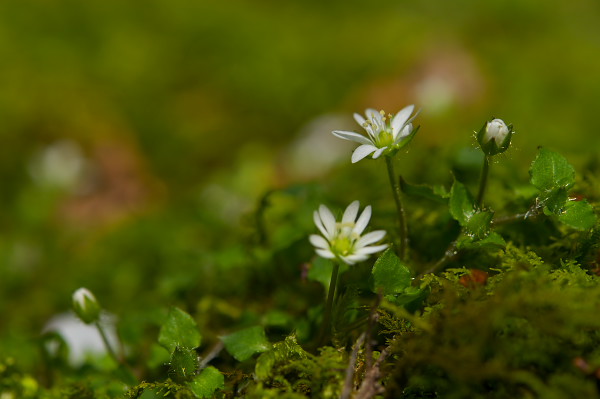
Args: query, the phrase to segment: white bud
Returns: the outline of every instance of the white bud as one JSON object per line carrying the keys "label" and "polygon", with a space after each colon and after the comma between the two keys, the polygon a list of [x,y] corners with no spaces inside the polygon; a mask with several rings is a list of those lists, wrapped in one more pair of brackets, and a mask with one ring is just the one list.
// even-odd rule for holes
{"label": "white bud", "polygon": [[90,324],[98,321],[100,313],[100,306],[94,295],[86,288],[80,288],[74,292],[72,298],[73,304],[73,308],[78,317],[86,324]]}
{"label": "white bud", "polygon": [[487,123],[484,139],[485,144],[493,139],[499,146],[503,144],[510,131],[506,124],[500,119],[494,119]]}

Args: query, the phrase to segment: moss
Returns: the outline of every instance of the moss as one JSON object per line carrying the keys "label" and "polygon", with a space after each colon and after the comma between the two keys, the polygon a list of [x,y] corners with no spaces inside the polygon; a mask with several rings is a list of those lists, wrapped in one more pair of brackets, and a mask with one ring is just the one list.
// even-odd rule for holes
{"label": "moss", "polygon": [[[433,391],[438,397],[451,398],[584,397],[588,398],[599,397],[594,381],[572,364],[576,358],[597,359],[600,342],[600,321],[597,317],[600,305],[600,286],[598,277],[589,274],[573,261],[555,267],[545,264],[533,253],[509,246],[505,252],[500,270],[491,276],[488,285],[469,289],[459,285],[456,277],[460,274],[456,269],[446,272],[445,277],[436,279],[439,284],[434,286],[428,306],[421,316],[426,319],[431,328],[417,333],[398,329],[393,348],[396,360],[390,368],[387,397],[429,397]],[[569,387],[576,387],[581,396],[570,396]]]}

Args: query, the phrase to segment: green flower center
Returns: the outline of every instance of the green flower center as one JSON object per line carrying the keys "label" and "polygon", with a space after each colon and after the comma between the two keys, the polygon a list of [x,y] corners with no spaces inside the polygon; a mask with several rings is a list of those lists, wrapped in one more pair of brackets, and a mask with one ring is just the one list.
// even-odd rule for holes
{"label": "green flower center", "polygon": [[331,250],[335,255],[346,256],[352,253],[354,244],[349,236],[337,236],[331,243]]}
{"label": "green flower center", "polygon": [[349,222],[345,223],[337,223],[336,225],[337,233],[334,239],[330,242],[330,246],[331,250],[335,255],[340,256],[346,256],[352,254],[354,251],[354,246],[358,236],[352,231],[355,225],[355,222]]}
{"label": "green flower center", "polygon": [[377,138],[376,143],[379,148],[380,148],[393,145],[393,136],[390,130],[386,129],[382,131],[381,131],[378,137]]}

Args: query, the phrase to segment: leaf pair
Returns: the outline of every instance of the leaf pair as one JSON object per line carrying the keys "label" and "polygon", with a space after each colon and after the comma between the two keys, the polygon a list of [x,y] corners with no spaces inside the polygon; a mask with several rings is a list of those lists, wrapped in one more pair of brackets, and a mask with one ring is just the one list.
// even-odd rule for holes
{"label": "leaf pair", "polygon": [[558,220],[566,225],[579,230],[586,230],[592,228],[596,223],[597,218],[591,205],[585,200],[569,199],[568,192],[575,182],[575,171],[565,158],[555,152],[542,148],[530,168],[530,181],[540,192],[538,201],[543,208],[544,214],[551,216],[556,216]]}

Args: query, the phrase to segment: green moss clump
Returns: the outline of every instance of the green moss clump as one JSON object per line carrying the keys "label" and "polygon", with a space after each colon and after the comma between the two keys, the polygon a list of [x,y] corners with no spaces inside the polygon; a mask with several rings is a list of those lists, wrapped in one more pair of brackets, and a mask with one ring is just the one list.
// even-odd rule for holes
{"label": "green moss clump", "polygon": [[[600,366],[600,278],[590,274],[572,261],[555,268],[543,263],[535,254],[509,246],[504,254],[500,270],[489,278],[486,285],[466,287],[460,284],[456,271],[446,272],[446,278],[436,278],[426,310],[421,317],[429,327],[416,332],[398,329],[392,350],[397,359],[389,367],[386,398],[419,398],[435,397],[454,398],[562,398],[569,397],[592,398],[599,397],[597,383],[591,372]],[[588,370],[576,366],[577,362],[587,364]]]}

